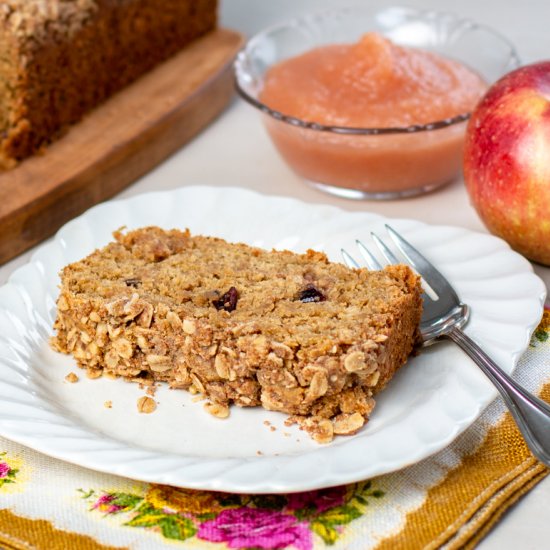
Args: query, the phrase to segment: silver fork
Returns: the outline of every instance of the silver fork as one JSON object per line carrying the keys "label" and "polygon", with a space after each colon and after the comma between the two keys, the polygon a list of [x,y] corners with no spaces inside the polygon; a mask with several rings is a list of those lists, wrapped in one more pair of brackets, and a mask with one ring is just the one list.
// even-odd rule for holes
{"label": "silver fork", "polygon": [[[500,368],[476,343],[461,330],[469,319],[469,307],[461,302],[455,291],[443,275],[417,250],[394,230],[386,224],[388,233],[409,264],[420,276],[433,292],[423,292],[424,308],[420,328],[425,346],[444,338],[449,338],[465,351],[498,389],[532,452],[542,462],[550,467],[550,406],[524,389]],[[389,264],[402,263],[376,234],[371,234],[376,245]],[[378,271],[382,266],[361,241],[355,241],[369,268]],[[342,255],[345,263],[350,267],[360,267],[350,254],[342,249]]]}

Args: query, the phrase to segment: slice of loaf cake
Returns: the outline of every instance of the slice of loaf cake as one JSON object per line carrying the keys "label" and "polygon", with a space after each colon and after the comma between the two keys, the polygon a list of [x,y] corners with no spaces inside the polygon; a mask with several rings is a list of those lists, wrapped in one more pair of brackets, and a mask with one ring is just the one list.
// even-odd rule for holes
{"label": "slice of loaf cake", "polygon": [[320,442],[330,441],[334,434],[352,434],[362,427],[374,406],[373,394],[382,389],[407,359],[418,341],[421,307],[421,291],[418,278],[407,266],[390,266],[381,271],[356,270],[337,263],[330,263],[325,255],[311,250],[304,254],[265,250],[210,237],[192,236],[187,232],[149,227],[125,233],[115,232],[115,242],[62,269],[54,348],[73,355],[78,363],[94,375],[102,372],[131,379],[160,381],[204,395],[209,401],[205,407],[216,416],[227,417],[230,404],[257,406],[288,413]]}
{"label": "slice of loaf cake", "polygon": [[215,27],[217,19],[217,0],[5,0],[0,3],[0,147],[0,168],[8,168],[35,152],[101,102],[192,41]]}

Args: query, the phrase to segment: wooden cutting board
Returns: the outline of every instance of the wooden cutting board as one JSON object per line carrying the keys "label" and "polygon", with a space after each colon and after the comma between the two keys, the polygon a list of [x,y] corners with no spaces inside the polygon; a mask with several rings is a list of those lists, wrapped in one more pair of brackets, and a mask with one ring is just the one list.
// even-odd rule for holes
{"label": "wooden cutting board", "polygon": [[99,202],[111,197],[157,165],[193,137],[222,111],[233,95],[232,61],[243,42],[241,34],[225,29],[219,29],[208,34],[107,101],[70,129],[61,139],[47,147],[43,153],[24,161],[14,169],[0,174],[0,263],[3,263],[54,233],[62,224]]}

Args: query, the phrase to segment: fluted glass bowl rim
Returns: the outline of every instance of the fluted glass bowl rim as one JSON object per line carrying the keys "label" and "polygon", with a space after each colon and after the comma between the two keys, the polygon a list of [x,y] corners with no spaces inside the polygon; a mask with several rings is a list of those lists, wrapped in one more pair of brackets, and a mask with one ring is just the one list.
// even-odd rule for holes
{"label": "fluted glass bowl rim", "polygon": [[[257,33],[249,39],[237,55],[234,63],[235,89],[240,97],[256,108],[274,119],[298,128],[344,135],[367,135],[408,134],[438,130],[452,126],[466,121],[470,118],[472,111],[465,112],[451,117],[427,123],[404,126],[386,127],[361,127],[330,125],[323,124],[318,122],[305,120],[282,112],[272,108],[250,94],[242,87],[239,81],[239,76],[247,72],[243,68],[244,60],[250,46],[269,35],[287,28],[295,27],[304,22],[311,22],[316,18],[329,17],[333,14],[342,14],[364,10],[367,6],[347,6],[342,7],[319,10],[295,17],[284,22],[274,24]],[[521,62],[515,46],[501,33],[486,24],[476,22],[471,18],[461,17],[452,12],[413,8],[405,6],[387,6],[380,9],[377,13],[398,9],[421,17],[454,18],[459,23],[470,29],[479,29],[488,33],[501,41],[509,50],[507,65],[511,71],[520,66]]]}

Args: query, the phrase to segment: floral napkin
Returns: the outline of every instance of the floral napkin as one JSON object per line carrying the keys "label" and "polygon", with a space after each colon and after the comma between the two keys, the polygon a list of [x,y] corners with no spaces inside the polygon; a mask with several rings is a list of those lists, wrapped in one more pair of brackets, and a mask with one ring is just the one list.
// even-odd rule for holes
{"label": "floral napkin", "polygon": [[[400,471],[354,484],[309,492],[283,495],[244,495],[185,490],[166,486],[137,482],[95,472],[47,457],[4,439],[0,439],[0,547],[10,549],[71,550],[125,548],[144,550],[169,549],[285,549],[310,550],[323,548],[369,550],[395,550],[472,548],[490,530],[506,509],[548,474],[549,470],[532,457],[501,400],[497,398],[474,424],[448,447],[435,455]],[[550,311],[547,311],[514,375],[526,387],[550,402]]]}

